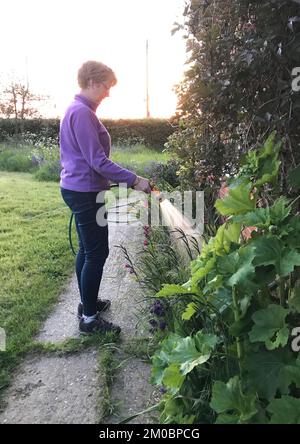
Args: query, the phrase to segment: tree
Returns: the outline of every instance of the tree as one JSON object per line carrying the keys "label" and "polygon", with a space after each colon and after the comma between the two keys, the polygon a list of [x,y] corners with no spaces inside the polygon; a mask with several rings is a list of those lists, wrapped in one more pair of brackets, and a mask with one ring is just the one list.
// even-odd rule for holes
{"label": "tree", "polygon": [[16,135],[24,133],[24,121],[28,118],[40,118],[41,114],[38,110],[38,106],[40,102],[46,99],[46,96],[34,94],[30,89],[27,81],[27,86],[23,81],[17,80],[11,80],[8,86],[2,86],[2,92],[0,89],[0,117],[13,120],[15,136]]}
{"label": "tree", "polygon": [[239,158],[248,151],[261,145],[268,134],[275,130],[283,140],[281,182],[281,189],[285,187],[286,172],[300,161],[300,134],[299,129],[300,107],[300,95],[292,89],[293,69],[299,65],[300,37],[300,4],[291,0],[187,0],[185,9],[183,25],[177,25],[177,29],[184,29],[187,35],[187,48],[189,66],[183,82],[177,87],[178,107],[175,121],[178,125],[178,130],[169,140],[168,147],[177,153],[182,160],[181,175],[191,187],[200,188],[206,183],[209,176],[220,177],[226,173],[235,174]]}
{"label": "tree", "polygon": [[36,107],[37,102],[40,102],[44,97],[32,93],[30,90],[28,85],[26,86],[23,82],[12,81],[2,92],[0,96],[0,112],[3,117],[8,118],[13,118],[17,120],[23,120],[29,117],[39,117],[39,113]]}

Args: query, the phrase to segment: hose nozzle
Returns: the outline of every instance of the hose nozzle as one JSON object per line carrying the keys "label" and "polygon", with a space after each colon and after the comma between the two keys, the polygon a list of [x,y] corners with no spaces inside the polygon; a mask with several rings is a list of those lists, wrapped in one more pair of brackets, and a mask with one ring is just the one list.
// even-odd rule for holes
{"label": "hose nozzle", "polygon": [[163,194],[156,185],[154,181],[150,181],[150,187],[152,191],[152,192],[155,196],[156,199],[160,202],[164,200],[164,196]]}

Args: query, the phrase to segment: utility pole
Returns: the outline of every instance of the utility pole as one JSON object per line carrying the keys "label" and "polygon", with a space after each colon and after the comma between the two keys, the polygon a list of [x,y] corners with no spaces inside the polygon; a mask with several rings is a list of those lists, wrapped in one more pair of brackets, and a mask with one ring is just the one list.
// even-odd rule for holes
{"label": "utility pole", "polygon": [[146,41],[146,117],[149,118],[150,118],[149,103],[149,88],[148,90],[149,82],[148,65],[148,38]]}
{"label": "utility pole", "polygon": [[29,89],[29,83],[28,68],[28,58],[27,54],[25,58],[25,62],[26,78],[26,86],[28,92]]}

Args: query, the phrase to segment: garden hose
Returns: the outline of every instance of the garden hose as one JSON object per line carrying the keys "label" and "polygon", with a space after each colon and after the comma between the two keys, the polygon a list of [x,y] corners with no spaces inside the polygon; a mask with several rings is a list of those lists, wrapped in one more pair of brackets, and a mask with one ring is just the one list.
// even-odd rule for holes
{"label": "garden hose", "polygon": [[[72,226],[74,217],[74,213],[72,211],[71,214],[69,222],[68,234],[70,247],[72,252],[75,257],[77,253],[74,248],[72,240]],[[158,199],[160,203],[164,198],[163,194],[160,191],[157,187],[154,181],[150,181],[150,186],[151,190],[155,195],[156,199]],[[130,204],[120,205],[119,205],[114,208],[119,208],[124,206],[133,205],[132,203],[128,203]],[[119,186],[118,184],[111,184],[110,187],[111,188]]]}
{"label": "garden hose", "polygon": [[156,199],[160,202],[162,202],[165,198],[163,194],[156,185],[154,181],[150,181],[150,186],[151,190],[155,196]]}
{"label": "garden hose", "polygon": [[[70,216],[68,232],[69,242],[70,247],[72,252],[75,257],[77,253],[74,248],[72,240],[72,226],[74,217],[74,213],[72,211]],[[112,184],[111,183],[110,188],[118,186],[118,184]]]}

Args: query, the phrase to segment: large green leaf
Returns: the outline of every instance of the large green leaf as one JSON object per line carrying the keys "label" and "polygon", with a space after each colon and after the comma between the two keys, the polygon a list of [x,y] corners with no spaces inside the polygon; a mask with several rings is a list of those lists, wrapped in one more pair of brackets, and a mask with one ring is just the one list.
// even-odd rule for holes
{"label": "large green leaf", "polygon": [[281,142],[275,143],[275,133],[272,133],[268,138],[265,143],[262,149],[258,153],[258,166],[256,175],[257,179],[254,185],[256,187],[261,186],[266,183],[273,183],[277,179],[280,163],[278,159],[278,154],[281,146]]}
{"label": "large green leaf", "polygon": [[259,161],[259,164],[258,175],[260,178],[255,182],[254,186],[257,187],[261,186],[267,183],[274,183],[277,178],[280,165],[281,162],[278,160],[273,158],[271,159],[264,159]]}
{"label": "large green leaf", "polygon": [[181,338],[178,334],[169,334],[166,339],[162,341],[159,351],[153,356],[152,361],[152,368],[151,379],[153,383],[157,385],[161,385],[163,380],[164,374],[165,369],[169,366],[172,361],[172,353]]}
{"label": "large green leaf", "polygon": [[282,249],[282,245],[278,239],[274,236],[270,236],[268,237],[261,237],[254,239],[251,245],[254,250],[255,254],[254,265],[258,266],[265,265],[263,266],[270,265],[275,265],[281,256]]}
{"label": "large green leaf", "polygon": [[225,283],[231,287],[237,286],[236,287],[247,292],[255,289],[257,286],[254,279],[255,273],[255,268],[252,263],[255,256],[255,253],[253,249],[247,246],[239,249],[240,250],[235,251],[228,255],[217,258],[217,272],[227,278],[226,279]]}
{"label": "large green leaf", "polygon": [[235,423],[237,424],[248,423],[253,416],[257,413],[256,403],[256,399],[255,395],[244,395],[241,388],[241,384],[239,378],[236,376],[226,383],[219,381],[215,382],[212,391],[212,399],[210,405],[219,415],[216,422],[219,423]]}
{"label": "large green leaf", "polygon": [[195,419],[194,415],[187,414],[187,408],[185,404],[183,399],[173,394],[166,394],[162,404],[164,407],[160,417],[162,423],[166,424],[170,423],[181,424],[193,424]]}
{"label": "large green leaf", "polygon": [[194,273],[191,278],[191,282],[192,286],[195,286],[196,285],[214,268],[215,264],[215,258],[212,258],[208,260],[202,268],[200,268],[195,272]]}
{"label": "large green leaf", "polygon": [[283,255],[281,259],[281,261],[277,269],[279,276],[286,276],[294,270],[295,266],[300,266],[300,253],[294,250],[290,251],[290,250],[286,248],[283,253]]}
{"label": "large green leaf", "polygon": [[215,347],[217,342],[217,338],[215,335],[202,333],[200,330],[194,337],[189,336],[180,340],[177,345],[173,352],[172,357],[172,362],[180,365],[180,369],[183,375],[185,375],[192,371],[195,367],[204,363],[208,361]]}
{"label": "large green leaf", "polygon": [[290,396],[283,396],[279,399],[273,399],[269,405],[268,404],[267,411],[272,415],[270,423],[273,424],[300,424],[300,399],[295,398]]}
{"label": "large green leaf", "polygon": [[252,263],[254,258],[254,251],[250,248],[246,247],[244,248],[240,248],[238,252],[238,261],[236,265],[236,270],[228,280],[228,284],[232,287],[236,286],[247,291],[248,290],[255,290],[256,286],[254,279],[254,273],[255,269]]}
{"label": "large green leaf", "polygon": [[281,142],[275,143],[275,133],[273,132],[268,138],[261,149],[256,151],[249,151],[243,164],[238,175],[239,178],[249,179],[252,180],[256,177],[255,187],[259,187],[266,183],[275,181],[277,177],[280,164],[280,162],[278,159],[278,154],[281,146]]}
{"label": "large green leaf", "polygon": [[154,355],[152,359],[151,378],[151,382],[159,386],[162,385],[163,378],[165,369],[166,369],[167,365],[166,361],[160,356],[157,354],[155,355]]}
{"label": "large green leaf", "polygon": [[230,277],[235,273],[238,268],[239,260],[239,255],[238,251],[235,251],[231,253],[217,258],[217,262],[216,264],[217,270],[219,274],[226,277]]}
{"label": "large green leaf", "polygon": [[239,241],[241,229],[241,223],[234,223],[230,222],[222,225],[218,230],[215,236],[212,241],[213,249],[214,253],[218,255],[223,255],[230,252],[230,248],[232,243],[238,243]]}
{"label": "large green leaf", "polygon": [[253,226],[259,228],[264,228],[269,226],[271,222],[270,216],[269,207],[265,208],[258,208],[251,212],[242,215],[234,216],[231,220],[235,222],[241,223],[245,226]]}
{"label": "large green leaf", "polygon": [[173,284],[164,284],[162,289],[155,295],[158,297],[169,297],[181,294],[184,295],[194,294],[194,292],[193,291],[183,287],[184,286]]}
{"label": "large green leaf", "polygon": [[291,207],[289,205],[290,200],[283,196],[282,196],[276,200],[272,206],[264,208],[257,208],[253,211],[242,215],[234,216],[231,220],[235,222],[241,223],[245,226],[251,226],[259,228],[266,228],[272,225],[277,226],[286,219],[289,215],[291,211]]}
{"label": "large green leaf", "polygon": [[180,371],[180,367],[176,364],[172,364],[164,370],[164,372],[162,380],[163,385],[171,389],[173,393],[175,393],[179,390],[183,383],[185,379],[185,377]]}
{"label": "large green leaf", "polygon": [[275,139],[276,135],[273,131],[268,137],[264,143],[264,144],[261,149],[257,151],[257,155],[258,159],[262,160],[263,159],[268,159],[273,157],[277,157],[282,142],[278,142],[275,146]]}
{"label": "large green leaf", "polygon": [[256,204],[256,200],[250,193],[252,188],[252,184],[251,183],[247,184],[242,184],[233,189],[229,189],[228,195],[223,199],[218,199],[215,204],[216,209],[218,210],[221,215],[227,216],[236,215],[246,213],[255,209]]}
{"label": "large green leaf", "polygon": [[283,347],[287,344],[289,336],[289,330],[285,320],[290,311],[278,305],[270,304],[268,308],[260,310],[254,313],[252,317],[255,324],[249,334],[250,340],[252,342],[264,342],[268,350],[272,350],[281,346]]}
{"label": "large green leaf", "polygon": [[286,245],[293,249],[299,249],[300,247],[300,220],[299,216],[293,216],[289,221],[284,227],[285,228],[281,230],[281,237]]}
{"label": "large green leaf", "polygon": [[185,320],[190,320],[195,313],[196,313],[197,307],[195,303],[191,303],[189,304],[188,304],[183,314],[182,315],[182,319]]}
{"label": "large green leaf", "polygon": [[285,348],[272,351],[259,350],[258,352],[248,353],[245,359],[245,369],[248,374],[248,385],[257,391],[259,397],[269,400],[273,398],[278,390],[280,390],[281,394],[288,394],[288,390],[291,383],[298,384],[300,376],[300,369],[299,362],[295,360],[291,352],[290,352]]}
{"label": "large green leaf", "polygon": [[276,226],[278,225],[286,219],[289,215],[291,211],[291,206],[289,206],[289,202],[290,202],[286,197],[282,196],[276,200],[273,205],[269,208],[269,212],[271,221],[272,224]]}
{"label": "large green leaf", "polygon": [[255,258],[253,262],[254,266],[261,266],[274,265],[279,276],[283,277],[286,276],[293,271],[295,266],[300,266],[300,254],[296,250],[292,250],[285,248],[282,242],[275,236],[270,236],[268,237],[261,237],[254,239],[251,245],[255,252]]}

